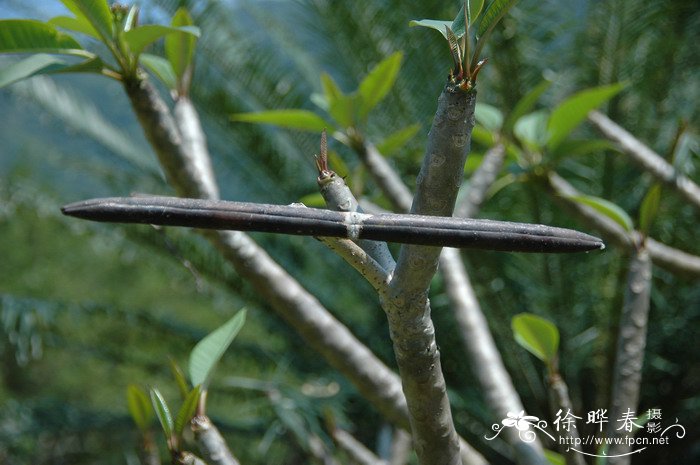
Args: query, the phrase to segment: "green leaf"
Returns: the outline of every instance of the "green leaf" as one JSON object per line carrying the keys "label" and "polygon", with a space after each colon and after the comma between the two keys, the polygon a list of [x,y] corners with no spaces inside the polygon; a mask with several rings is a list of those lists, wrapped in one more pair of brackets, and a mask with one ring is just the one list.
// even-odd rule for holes
{"label": "green leaf", "polygon": [[139,57],[139,62],[149,71],[162,81],[169,90],[173,90],[176,89],[177,83],[177,78],[170,62],[164,58],[159,56],[146,53],[142,53]]}
{"label": "green leaf", "polygon": [[193,385],[202,385],[202,389],[206,390],[214,368],[237,334],[243,325],[245,320],[246,311],[243,309],[222,326],[202,339],[193,349],[190,355],[189,366],[190,379]]}
{"label": "green leaf", "polygon": [[606,139],[574,139],[568,138],[564,141],[563,141],[551,155],[555,156],[555,158],[580,156],[587,155],[594,153],[599,153],[607,151],[618,151],[619,149],[615,143]]}
{"label": "green leaf", "polygon": [[[177,78],[179,91],[182,93],[187,91],[189,87],[189,77],[192,75],[190,70],[195,48],[197,37],[190,34],[181,32],[167,35],[165,38],[165,55],[171,64]],[[178,9],[173,17],[171,25],[174,27],[193,26],[194,24],[192,19],[186,8],[182,7]]]}
{"label": "green leaf", "polygon": [[129,412],[137,427],[142,431],[146,431],[149,427],[153,417],[153,411],[149,401],[148,394],[140,387],[134,384],[129,384],[127,388],[127,404]]}
{"label": "green leaf", "polygon": [[49,20],[48,23],[57,27],[58,27],[87,35],[100,40],[100,36],[93,26],[83,17],[58,16]]}
{"label": "green leaf", "polygon": [[330,103],[328,112],[333,119],[337,122],[340,127],[347,128],[356,124],[358,111],[362,98],[357,94],[353,94],[351,95],[342,95],[340,96]]}
{"label": "green leaf", "polygon": [[552,112],[548,126],[548,137],[547,146],[549,150],[553,150],[586,118],[588,113],[617,94],[625,87],[625,83],[619,83],[615,84],[602,86],[584,90],[573,95],[558,105]]}
{"label": "green leaf", "polygon": [[41,52],[65,54],[84,56],[94,56],[83,50],[82,46],[71,36],[57,30],[54,26],[34,20],[16,20],[0,20],[0,53],[30,53]]}
{"label": "green leaf", "polygon": [[639,223],[641,232],[645,235],[647,235],[658,212],[661,198],[661,184],[655,183],[649,190],[643,200],[640,209],[640,216]]}
{"label": "green leaf", "polygon": [[182,370],[175,360],[171,357],[169,357],[169,364],[173,377],[175,380],[183,400],[185,399],[190,391],[190,387]]}
{"label": "green leaf", "polygon": [[329,74],[325,73],[321,73],[321,83],[328,105],[332,104],[336,100],[344,95],[336,83]]}
{"label": "green leaf", "polygon": [[531,111],[534,106],[542,94],[551,87],[552,81],[551,81],[545,79],[536,86],[517,102],[512,111],[507,117],[503,125],[503,132],[507,134],[511,133],[517,121],[526,114]]}
{"label": "green leaf", "polygon": [[298,200],[298,201],[308,207],[321,208],[325,208],[326,206],[325,200],[320,192],[316,192],[305,195]]}
{"label": "green leaf", "polygon": [[[457,38],[461,38],[466,33],[465,26],[465,14],[464,9],[465,7],[464,2],[450,26]],[[474,23],[479,16],[483,8],[484,0],[470,0],[466,2],[467,6],[467,19],[470,26]]]}
{"label": "green leaf", "polygon": [[574,196],[567,196],[567,198],[579,203],[590,207],[601,213],[614,221],[622,227],[627,232],[631,232],[633,229],[633,223],[630,217],[622,208],[611,202],[604,199],[592,196],[582,195],[578,195]]}
{"label": "green leaf", "polygon": [[165,434],[166,438],[171,438],[173,435],[174,426],[172,416],[165,400],[157,388],[151,388],[150,392],[151,402]]}
{"label": "green leaf", "polygon": [[181,436],[185,427],[191,418],[194,416],[201,393],[201,385],[196,385],[187,395],[177,415],[174,426],[174,431],[176,435]]}
{"label": "green leaf", "polygon": [[554,324],[548,320],[533,314],[527,313],[522,313],[513,317],[512,322],[512,329],[516,342],[545,363],[550,364],[556,359],[559,342],[559,334],[558,330]]}
{"label": "green leaf", "polygon": [[389,157],[405,145],[410,140],[414,137],[421,128],[421,124],[413,124],[397,131],[390,135],[379,144],[376,146],[379,152],[386,157]]}
{"label": "green leaf", "polygon": [[113,16],[106,0],[61,0],[64,5],[73,13],[79,21],[84,20],[91,24],[95,30],[102,39],[108,41],[112,41],[114,36],[113,25]]}
{"label": "green leaf", "polygon": [[540,150],[545,146],[547,139],[547,123],[549,119],[549,114],[547,110],[539,110],[525,115],[517,120],[514,127],[513,133],[521,142],[533,150]]}
{"label": "green leaf", "polygon": [[372,69],[368,75],[363,79],[359,86],[358,91],[361,98],[360,106],[358,110],[358,115],[360,119],[365,119],[369,113],[388,93],[394,85],[400,69],[403,56],[403,52],[396,52],[382,61]]}
{"label": "green leaf", "polygon": [[132,53],[137,56],[149,45],[167,35],[175,33],[186,34],[192,37],[198,37],[200,33],[198,28],[193,26],[184,26],[176,27],[152,24],[139,26],[128,31],[123,34],[124,41],[129,47]]}
{"label": "green leaf", "polygon": [[0,88],[30,77],[45,74],[52,74],[74,72],[85,72],[100,73],[104,66],[103,62],[97,57],[76,63],[72,63],[56,56],[45,54],[36,54],[11,64],[0,69]]}
{"label": "green leaf", "polygon": [[452,21],[435,20],[427,19],[421,20],[412,20],[408,23],[410,27],[424,27],[434,29],[438,31],[442,34],[445,39],[447,39],[446,27],[451,27]]}
{"label": "green leaf", "polygon": [[322,118],[315,113],[305,110],[292,109],[290,110],[275,110],[247,113],[240,113],[232,115],[231,119],[235,121],[264,124],[270,124],[282,127],[300,130],[320,133],[324,128],[328,128],[332,126]]}
{"label": "green leaf", "polygon": [[497,138],[497,134],[495,134],[484,127],[477,124],[474,128],[472,132],[472,140],[477,143],[484,146],[489,147],[493,146]]}
{"label": "green leaf", "polygon": [[479,24],[477,32],[477,36],[481,39],[488,35],[507,12],[518,0],[494,0],[487,7]]}
{"label": "green leaf", "polygon": [[495,107],[491,105],[481,103],[477,103],[475,110],[475,118],[477,122],[490,131],[499,131],[503,123],[503,115],[501,111]]}

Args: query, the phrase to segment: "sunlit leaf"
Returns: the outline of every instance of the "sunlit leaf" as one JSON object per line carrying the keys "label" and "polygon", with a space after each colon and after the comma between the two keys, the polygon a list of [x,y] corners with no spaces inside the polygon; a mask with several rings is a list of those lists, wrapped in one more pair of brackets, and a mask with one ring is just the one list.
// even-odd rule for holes
{"label": "sunlit leaf", "polygon": [[113,30],[113,17],[108,4],[106,0],[61,0],[64,5],[72,12],[73,12],[78,20],[84,20],[90,23],[98,34],[105,40],[112,40],[114,35]]}
{"label": "sunlit leaf", "polygon": [[512,133],[514,126],[518,120],[533,109],[540,96],[551,86],[552,82],[545,79],[536,86],[517,102],[512,111],[507,117],[503,125],[503,132],[507,134]]}
{"label": "sunlit leaf", "polygon": [[522,313],[513,317],[512,322],[512,329],[516,342],[544,362],[548,364],[553,362],[556,358],[559,344],[559,332],[555,325],[548,320],[533,314],[527,313]]}
{"label": "sunlit leaf", "polygon": [[187,394],[175,420],[174,429],[175,434],[179,436],[182,435],[184,428],[193,416],[194,416],[201,393],[201,385],[197,385]]}
{"label": "sunlit leaf", "polygon": [[564,456],[554,451],[548,449],[544,449],[544,454],[549,463],[553,465],[566,465],[566,460]]}
{"label": "sunlit leaf", "polygon": [[99,40],[100,37],[98,33],[89,21],[83,17],[58,16],[49,20],[48,23],[61,28],[88,35]]}
{"label": "sunlit leaf", "polygon": [[340,127],[347,128],[356,124],[358,111],[362,98],[357,94],[352,94],[350,95],[342,95],[340,96],[330,103],[328,112],[333,119],[337,122]]}
{"label": "sunlit leaf", "polygon": [[640,229],[645,235],[649,232],[654,220],[655,219],[659,208],[661,197],[661,184],[656,183],[649,189],[642,202],[639,215],[640,215],[639,222]]}
{"label": "sunlit leaf", "polygon": [[317,114],[310,111],[304,110],[291,109],[289,110],[274,110],[246,113],[240,113],[232,115],[231,119],[235,121],[265,124],[270,124],[282,127],[300,130],[320,133],[325,127],[330,129],[331,125]]}
{"label": "sunlit leaf", "polygon": [[171,64],[168,60],[159,56],[146,53],[142,53],[139,57],[139,62],[149,71],[162,81],[168,89],[173,90],[176,88],[176,76]]}
{"label": "sunlit leaf", "polygon": [[328,105],[332,104],[332,102],[344,95],[340,88],[330,75],[325,72],[321,74],[321,83]]}
{"label": "sunlit leaf", "polygon": [[554,150],[586,117],[589,112],[597,107],[617,94],[625,87],[625,83],[618,83],[584,90],[573,95],[561,103],[552,111],[548,126],[548,137],[547,146],[549,150]]}
{"label": "sunlit leaf", "polygon": [[445,39],[447,38],[446,26],[451,28],[452,21],[435,20],[427,19],[421,20],[412,20],[408,23],[410,27],[425,27],[437,30],[442,34]]}
{"label": "sunlit leaf", "polygon": [[55,70],[60,69],[66,66],[66,61],[56,56],[44,54],[36,54],[17,62],[7,65],[0,69],[0,88],[29,77],[36,75],[49,73]]}
{"label": "sunlit leaf", "polygon": [[195,37],[199,37],[199,28],[192,26],[184,26],[176,27],[152,24],[148,24],[134,28],[124,33],[123,37],[125,41],[134,55],[138,55],[148,46],[166,35],[175,33],[188,35]]}
{"label": "sunlit leaf", "polygon": [[153,417],[153,410],[147,394],[142,388],[134,384],[129,384],[127,388],[127,406],[131,416],[138,428],[142,431],[146,431],[149,427]]}
{"label": "sunlit leaf", "polygon": [[378,151],[385,156],[390,156],[401,148],[417,134],[421,127],[421,124],[413,124],[397,131],[393,133],[386,138],[379,144],[377,146]]}
{"label": "sunlit leaf", "polygon": [[[179,83],[180,91],[185,92],[189,86],[189,82],[184,82],[190,74],[187,70],[190,68],[195,48],[197,37],[188,33],[181,32],[170,34],[165,37],[165,55],[171,64]],[[174,27],[189,26],[193,26],[194,24],[192,19],[186,8],[183,7],[178,9],[173,17],[171,25]]]}
{"label": "sunlit leaf", "polygon": [[74,38],[67,34],[59,31],[52,25],[33,20],[13,20],[0,20],[0,53],[22,53],[41,52],[87,56],[91,56]]}
{"label": "sunlit leaf", "polygon": [[472,132],[472,141],[487,147],[491,147],[495,142],[497,135],[493,133],[493,132],[478,124],[474,128]]}
{"label": "sunlit leaf", "polygon": [[166,437],[169,438],[173,435],[174,426],[172,416],[165,400],[157,388],[151,388],[150,395],[152,405],[158,418]]}
{"label": "sunlit leaf", "polygon": [[396,52],[382,61],[370,71],[370,72],[362,81],[359,86],[358,91],[361,97],[360,106],[358,110],[358,115],[360,119],[364,119],[368,114],[388,93],[394,85],[400,69],[403,56],[403,52]]}
{"label": "sunlit leaf", "polygon": [[244,308],[223,325],[208,335],[195,346],[190,354],[189,367],[190,379],[193,385],[202,385],[202,390],[206,389],[214,368],[244,324],[246,312]]}
{"label": "sunlit leaf", "polygon": [[630,232],[633,230],[633,222],[627,213],[619,206],[607,200],[593,196],[581,195],[574,196],[568,196],[568,198],[579,203],[590,207],[614,221],[622,227],[625,231]]}
{"label": "sunlit leaf", "polygon": [[324,198],[320,192],[316,192],[305,195],[298,200],[298,201],[308,207],[321,208],[325,208],[326,204]]}

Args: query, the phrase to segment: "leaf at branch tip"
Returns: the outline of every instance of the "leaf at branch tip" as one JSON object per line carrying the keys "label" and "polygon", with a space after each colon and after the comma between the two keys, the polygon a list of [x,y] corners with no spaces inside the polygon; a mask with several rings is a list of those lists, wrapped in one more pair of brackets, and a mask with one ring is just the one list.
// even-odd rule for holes
{"label": "leaf at branch tip", "polygon": [[336,100],[344,95],[342,91],[337,84],[329,74],[325,72],[321,74],[321,83],[328,105],[332,104]]}
{"label": "leaf at branch tip", "polygon": [[[189,71],[194,53],[197,37],[191,34],[182,32],[165,35],[165,54],[173,68],[178,80],[178,87],[183,87],[183,92],[189,86],[189,82],[184,82],[190,73]],[[186,8],[180,7],[176,12],[172,20],[171,27],[191,26],[195,25],[192,18]]]}
{"label": "leaf at branch tip", "polygon": [[104,64],[99,57],[95,57],[82,62],[74,63],[69,62],[59,57],[46,54],[34,54],[24,59],[4,67],[0,71],[0,88],[21,80],[40,75],[76,72],[99,73],[103,70]]}
{"label": "leaf at branch tip", "polygon": [[186,425],[191,420],[195,413],[201,392],[201,385],[196,385],[187,395],[177,415],[174,426],[174,431],[176,435],[181,436]]}
{"label": "leaf at branch tip", "polygon": [[371,110],[386,96],[393,86],[398,76],[403,56],[403,52],[396,52],[382,61],[372,69],[368,75],[363,79],[359,86],[358,91],[361,97],[360,107],[358,110],[358,115],[360,119],[365,119]]}
{"label": "leaf at branch tip", "polygon": [[72,31],[81,33],[92,37],[98,39],[100,38],[99,34],[91,24],[83,17],[57,16],[49,20],[48,23],[61,28]]}
{"label": "leaf at branch tip", "polygon": [[639,223],[641,232],[645,235],[648,235],[659,208],[661,197],[661,184],[655,183],[648,191],[643,200],[641,205]]}
{"label": "leaf at branch tip", "polygon": [[613,97],[626,86],[625,82],[616,84],[602,86],[584,90],[573,95],[558,105],[552,112],[548,125],[548,137],[547,146],[549,150],[554,150],[587,116],[589,112]]}
{"label": "leaf at branch tip", "polygon": [[176,89],[177,83],[177,78],[170,62],[166,59],[156,55],[146,53],[142,53],[139,57],[139,63],[143,66],[160,80],[161,80],[166,87],[170,90]]}
{"label": "leaf at branch tip", "polygon": [[397,131],[390,135],[379,144],[377,146],[378,151],[383,155],[387,157],[392,155],[401,148],[417,134],[421,127],[421,124],[413,124]]}
{"label": "leaf at branch tip", "polygon": [[455,35],[460,39],[466,33],[465,26],[465,3],[467,7],[466,17],[470,26],[477,20],[484,6],[484,0],[469,0],[464,2],[452,23],[451,28]]}
{"label": "leaf at branch tip", "polygon": [[0,20],[0,53],[22,53],[41,52],[87,56],[83,48],[73,37],[57,30],[53,25],[33,20],[13,20]]}
{"label": "leaf at branch tip", "polygon": [[505,121],[503,127],[503,131],[507,134],[509,134],[513,131],[513,127],[520,118],[532,110],[540,97],[551,86],[552,81],[545,79],[527,93],[524,97],[519,100],[514,107],[512,112],[508,116]]}
{"label": "leaf at branch tip", "polygon": [[157,388],[151,388],[150,395],[152,404],[166,437],[171,438],[173,434],[174,426],[172,416],[165,400]]}
{"label": "leaf at branch tip", "polygon": [[110,41],[114,37],[113,30],[114,24],[113,17],[108,4],[106,0],[61,0],[64,5],[73,13],[79,21],[85,21],[91,24],[95,31],[103,38]]}
{"label": "leaf at branch tip", "polygon": [[477,37],[481,38],[487,35],[518,0],[495,0],[490,3],[484,12],[483,16],[478,26]]}
{"label": "leaf at branch tip", "polygon": [[134,384],[129,384],[127,388],[127,406],[131,416],[137,426],[141,431],[145,431],[149,428],[153,415],[153,411],[147,393],[140,387]]}
{"label": "leaf at branch tip", "polygon": [[189,368],[190,379],[193,385],[202,385],[202,390],[206,390],[210,379],[216,365],[244,324],[246,312],[244,308],[223,325],[208,335],[197,344],[193,349],[190,355]]}
{"label": "leaf at branch tip", "polygon": [[182,398],[184,400],[187,396],[191,389],[187,381],[184,373],[180,367],[175,360],[171,357],[169,357],[169,364],[173,377],[175,380]]}
{"label": "leaf at branch tip", "polygon": [[559,342],[559,334],[558,330],[554,324],[548,320],[530,313],[522,313],[513,317],[511,325],[516,342],[545,363],[550,364],[555,361],[557,354]]}
{"label": "leaf at branch tip", "polygon": [[334,126],[316,114],[307,110],[291,109],[289,110],[273,110],[257,112],[232,114],[231,119],[235,121],[262,124],[269,124],[282,127],[318,133],[327,128],[331,131]]}
{"label": "leaf at branch tip", "polygon": [[408,23],[410,27],[424,27],[434,29],[438,31],[442,34],[445,39],[447,39],[446,27],[451,27],[452,21],[435,20],[427,19],[423,19],[421,20],[412,20]]}
{"label": "leaf at branch tip", "polygon": [[547,123],[549,119],[549,112],[546,110],[539,110],[523,116],[518,119],[514,126],[513,131],[514,135],[525,145],[532,150],[539,151],[544,147],[547,141]]}
{"label": "leaf at branch tip", "polygon": [[171,34],[181,34],[188,35],[192,37],[199,37],[200,33],[198,28],[193,26],[182,26],[176,27],[152,24],[139,26],[128,31],[123,34],[124,41],[125,41],[134,55],[137,56],[148,46],[161,38]]}
{"label": "leaf at branch tip", "polygon": [[590,207],[614,221],[622,227],[627,232],[631,232],[633,229],[633,223],[629,215],[619,206],[607,200],[593,196],[583,195],[577,195],[575,196],[567,196],[566,198]]}

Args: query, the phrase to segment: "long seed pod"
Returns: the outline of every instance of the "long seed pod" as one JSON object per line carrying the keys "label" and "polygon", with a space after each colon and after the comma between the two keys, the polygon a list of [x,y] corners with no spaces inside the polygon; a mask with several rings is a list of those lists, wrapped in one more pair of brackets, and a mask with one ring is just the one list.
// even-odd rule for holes
{"label": "long seed pod", "polygon": [[601,239],[573,230],[542,225],[447,217],[395,214],[381,214],[375,215],[292,206],[166,197],[128,197],[92,199],[64,206],[61,211],[67,215],[100,222],[136,223],[227,230],[267,232],[297,235],[340,237],[356,240],[363,239],[411,244],[523,252],[576,252],[603,249],[604,245]]}

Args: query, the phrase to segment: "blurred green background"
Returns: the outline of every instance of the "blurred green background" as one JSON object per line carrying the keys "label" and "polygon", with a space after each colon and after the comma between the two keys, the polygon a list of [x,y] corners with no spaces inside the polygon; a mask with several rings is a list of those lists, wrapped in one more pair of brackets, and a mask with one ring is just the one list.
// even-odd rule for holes
{"label": "blurred green background", "polygon": [[[323,433],[323,417],[332,411],[336,421],[374,450],[385,448],[387,426],[375,410],[272,312],[203,239],[184,230],[88,223],[60,216],[59,206],[83,198],[144,193],[172,194],[118,84],[100,77],[68,75],[25,81],[0,90],[0,334],[0,464],[134,463],[138,436],[126,410],[125,391],[127,384],[156,385],[172,400],[178,396],[167,365],[170,356],[183,366],[194,343],[244,306],[250,309],[246,325],[223,360],[210,392],[210,413],[244,464],[306,464],[305,435]],[[177,7],[187,5],[201,30],[192,97],[201,114],[224,199],[288,204],[316,191],[313,156],[318,150],[318,135],[231,122],[231,113],[277,108],[314,108],[310,96],[321,91],[320,73],[329,73],[345,91],[352,91],[367,71],[395,50],[405,52],[401,74],[389,97],[372,113],[364,133],[375,143],[397,130],[418,122],[422,130],[391,160],[412,186],[436,104],[451,62],[447,44],[435,32],[407,26],[410,19],[455,17],[459,2],[431,0],[334,1],[330,0],[143,0],[141,22],[167,22]],[[592,86],[627,80],[629,86],[603,110],[662,155],[671,152],[680,128],[685,128],[676,165],[699,182],[700,12],[697,1],[583,0],[545,1],[521,0],[500,25],[485,52],[490,61],[478,79],[479,101],[507,111],[545,75],[554,82],[539,104],[550,108],[573,92]],[[549,417],[542,366],[513,341],[509,319],[524,310],[552,319],[562,332],[561,368],[579,412],[607,406],[608,382],[626,270],[625,252],[610,246],[605,252],[567,257],[470,251],[463,253],[483,308],[528,414]],[[669,424],[675,418],[686,427],[687,437],[637,455],[632,463],[697,463],[700,458],[700,287],[697,279],[682,278],[655,267],[648,342],[640,408],[660,408]],[[254,238],[386,363],[395,366],[385,318],[372,289],[348,266],[314,239],[256,234]],[[435,323],[458,431],[495,464],[512,463],[504,444],[483,439],[495,422],[474,383],[439,278],[430,292]],[[603,152],[546,161],[581,191],[611,200],[635,217],[652,179],[619,154]],[[586,230],[534,183],[514,182],[499,191],[486,203],[480,217],[551,224]],[[669,245],[700,256],[698,211],[667,189],[650,235]],[[48,18],[65,12],[58,0],[27,1],[5,0],[0,7],[0,17]],[[385,204],[352,151],[331,141],[346,165],[355,192]],[[523,168],[511,159],[502,174],[520,174]],[[595,132],[584,123],[575,136],[593,138]],[[474,162],[489,147],[473,145]],[[2,56],[0,66],[15,58]]]}

